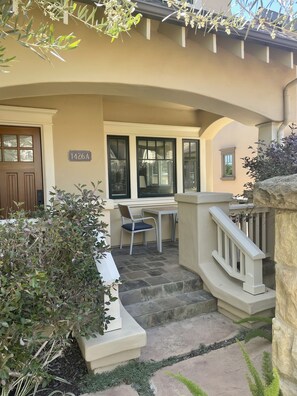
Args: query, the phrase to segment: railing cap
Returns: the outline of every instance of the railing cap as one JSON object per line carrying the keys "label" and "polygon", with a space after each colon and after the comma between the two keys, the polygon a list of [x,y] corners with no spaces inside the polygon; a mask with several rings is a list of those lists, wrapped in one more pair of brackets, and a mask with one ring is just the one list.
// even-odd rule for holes
{"label": "railing cap", "polygon": [[208,204],[224,203],[228,203],[233,200],[232,199],[233,195],[230,193],[225,193],[203,192],[189,193],[185,193],[181,194],[181,193],[175,195],[175,201],[180,202],[197,204],[203,204],[210,203]]}

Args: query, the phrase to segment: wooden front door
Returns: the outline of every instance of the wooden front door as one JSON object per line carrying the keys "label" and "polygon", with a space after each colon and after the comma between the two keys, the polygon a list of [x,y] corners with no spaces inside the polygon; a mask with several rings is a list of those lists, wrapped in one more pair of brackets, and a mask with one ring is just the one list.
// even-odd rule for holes
{"label": "wooden front door", "polygon": [[16,210],[15,202],[19,203],[23,203],[22,207],[26,210],[34,210],[37,205],[43,204],[43,189],[42,176],[41,153],[40,132],[39,128],[33,127],[28,127],[0,126],[0,206],[3,210],[0,211],[0,217],[7,217],[9,212]]}

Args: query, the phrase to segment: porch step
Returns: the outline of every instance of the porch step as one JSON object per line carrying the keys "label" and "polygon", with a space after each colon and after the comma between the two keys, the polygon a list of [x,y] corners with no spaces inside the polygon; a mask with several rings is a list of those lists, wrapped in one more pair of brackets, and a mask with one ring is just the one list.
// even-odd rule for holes
{"label": "porch step", "polygon": [[186,292],[179,294],[171,295],[161,298],[151,299],[146,301],[125,305],[125,308],[131,315],[144,329],[192,317],[202,314],[212,312],[217,310],[217,303],[215,298],[209,293],[204,290],[198,290],[196,291]]}
{"label": "porch step", "polygon": [[152,249],[141,246],[136,246],[133,256],[129,256],[129,249],[113,250],[113,256],[118,268],[122,282],[119,289],[119,295],[122,303],[126,309],[142,327],[146,328],[151,327],[213,311],[217,310],[216,301],[209,293],[202,289],[203,285],[201,278],[196,274],[184,268],[179,265],[178,248],[177,243],[169,242],[164,242],[164,252],[161,254]]}
{"label": "porch step", "polygon": [[[176,296],[181,294],[199,290],[202,290],[203,284],[200,277],[188,271],[187,275],[188,279],[183,280],[185,269],[182,273],[175,273],[177,279],[180,275],[181,280],[174,282],[170,282],[166,280],[169,283],[163,283],[155,285],[148,285],[145,279],[144,280],[132,281],[125,281],[120,287],[120,297],[124,306],[147,301],[164,298],[171,296]],[[150,281],[152,283],[157,281],[157,277],[152,277]],[[174,276],[174,273],[170,274]]]}

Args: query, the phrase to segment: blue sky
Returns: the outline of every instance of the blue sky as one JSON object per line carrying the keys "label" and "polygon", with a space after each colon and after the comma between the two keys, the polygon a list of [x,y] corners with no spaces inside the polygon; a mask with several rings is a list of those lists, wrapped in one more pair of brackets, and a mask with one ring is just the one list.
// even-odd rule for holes
{"label": "blue sky", "polygon": [[[255,6],[255,11],[258,7],[263,6],[264,8],[268,8],[275,11],[279,12],[280,10],[280,1],[274,0],[259,0],[254,2],[255,3],[254,8]],[[236,5],[236,0],[232,0],[233,5],[232,6],[233,13],[237,13],[241,10],[240,9],[238,5]],[[297,12],[297,1],[294,1],[294,11]],[[284,1],[284,0],[281,2],[285,3],[285,2],[289,3],[289,1]],[[254,1],[249,1],[249,3],[254,3],[252,2]]]}

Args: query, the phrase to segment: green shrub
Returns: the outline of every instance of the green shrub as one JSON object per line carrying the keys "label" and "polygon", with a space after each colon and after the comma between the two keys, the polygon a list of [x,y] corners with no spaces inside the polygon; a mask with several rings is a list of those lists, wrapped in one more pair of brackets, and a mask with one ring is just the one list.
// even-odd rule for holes
{"label": "green shrub", "polygon": [[77,194],[70,194],[56,188],[52,194],[49,206],[45,208],[42,217],[30,221],[23,210],[15,213],[13,220],[0,225],[0,362],[0,380],[2,385],[1,396],[13,394],[24,396],[46,384],[51,378],[46,369],[49,363],[60,355],[66,346],[70,335],[90,336],[96,333],[103,333],[105,325],[112,319],[104,307],[103,298],[109,291],[103,283],[94,261],[100,260],[107,247],[104,239],[97,238],[99,232],[106,236],[106,226],[101,220],[103,203],[99,195],[98,184],[90,190],[79,184]]}
{"label": "green shrub", "polygon": [[247,175],[253,180],[245,184],[245,187],[249,190],[253,190],[255,182],[262,181],[277,176],[282,176],[295,174],[297,171],[297,145],[296,124],[290,126],[291,130],[291,134],[283,138],[278,142],[274,140],[267,145],[262,139],[255,143],[256,147],[249,146],[252,155],[241,158],[243,161],[243,168],[247,169]]}

